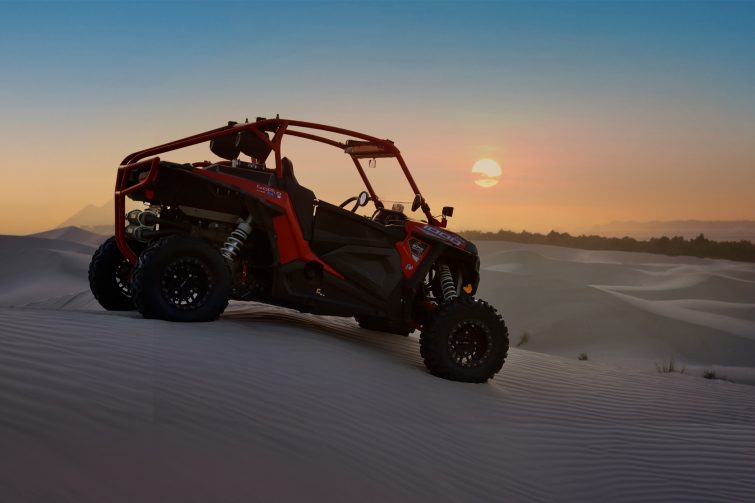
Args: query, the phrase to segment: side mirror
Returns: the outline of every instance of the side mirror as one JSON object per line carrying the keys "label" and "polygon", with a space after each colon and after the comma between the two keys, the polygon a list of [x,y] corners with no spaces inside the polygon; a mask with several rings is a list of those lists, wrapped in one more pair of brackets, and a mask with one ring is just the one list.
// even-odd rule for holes
{"label": "side mirror", "polygon": [[446,206],[442,208],[442,215],[449,218],[453,216],[454,211],[454,207]]}
{"label": "side mirror", "polygon": [[416,194],[413,201],[411,208],[412,212],[416,211],[421,205],[423,201],[421,196],[420,194]]}
{"label": "side mirror", "polygon": [[369,195],[366,191],[362,191],[358,196],[357,200],[358,204],[359,207],[364,206],[368,203],[369,199]]}

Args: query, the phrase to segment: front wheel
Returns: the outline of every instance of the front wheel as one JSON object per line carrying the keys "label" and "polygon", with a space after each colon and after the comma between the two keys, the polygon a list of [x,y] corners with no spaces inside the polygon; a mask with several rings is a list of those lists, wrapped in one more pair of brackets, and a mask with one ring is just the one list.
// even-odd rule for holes
{"label": "front wheel", "polygon": [[231,274],[228,266],[218,250],[208,243],[202,240],[179,236],[173,236],[157,241],[142,253],[134,270],[132,287],[134,303],[143,317],[182,322],[202,322],[216,320],[227,306],[231,290]]}
{"label": "front wheel", "polygon": [[502,318],[493,307],[483,301],[464,296],[442,304],[431,314],[420,335],[420,351],[426,366],[432,374],[443,378],[457,381],[482,383],[493,377],[501,368],[507,355],[509,345],[507,328]]}

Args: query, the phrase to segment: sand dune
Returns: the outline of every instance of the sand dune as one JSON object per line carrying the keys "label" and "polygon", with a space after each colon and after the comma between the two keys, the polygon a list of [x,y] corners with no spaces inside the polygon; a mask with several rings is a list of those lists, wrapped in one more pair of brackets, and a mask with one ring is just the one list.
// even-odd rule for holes
{"label": "sand dune", "polygon": [[34,237],[0,236],[0,306],[22,305],[31,302],[88,290],[87,269],[94,248],[84,244],[61,240]]}
{"label": "sand dune", "polygon": [[66,226],[34,234],[30,236],[49,239],[69,241],[94,247],[98,247],[107,237],[75,226]]}
{"label": "sand dune", "polygon": [[583,251],[558,247],[482,241],[479,245],[483,270],[487,273],[480,286],[480,296],[493,300],[508,321],[514,343],[526,331],[529,335],[528,349],[574,357],[583,351],[599,360],[652,369],[652,362],[674,357],[690,365],[703,367],[711,365],[752,367],[755,360],[755,284],[749,280],[755,272],[755,264],[715,260],[621,252]]}
{"label": "sand dune", "polygon": [[[422,366],[416,335],[401,337],[359,329],[353,320],[317,316],[251,303],[232,303],[218,323],[180,324],[141,319],[137,314],[105,312],[86,289],[86,268],[93,246],[56,239],[0,237],[0,305],[0,324],[0,501],[528,501],[750,501],[755,490],[755,387],[695,376],[705,368],[745,383],[752,377],[754,348],[748,264],[498,243],[480,243],[483,266],[482,295],[503,310],[515,341],[524,329],[532,333],[524,349],[513,348],[502,373],[487,385],[467,385],[433,378]],[[688,364],[688,374],[657,374],[652,363],[671,354]],[[576,361],[579,351],[588,351],[590,361]]]}
{"label": "sand dune", "polygon": [[[417,339],[367,333],[350,322],[279,313],[274,308],[236,307],[222,320],[214,324],[180,325],[106,313],[0,310],[3,429],[1,493],[19,498],[88,501],[164,500],[217,501],[252,499],[326,499],[338,501],[539,501],[618,500],[748,501],[755,488],[751,462],[755,447],[755,397],[752,387],[679,375],[666,376],[631,374],[593,363],[515,350],[500,377],[487,386],[468,386],[429,377],[418,358]],[[39,485],[39,473],[45,473],[45,485]]]}

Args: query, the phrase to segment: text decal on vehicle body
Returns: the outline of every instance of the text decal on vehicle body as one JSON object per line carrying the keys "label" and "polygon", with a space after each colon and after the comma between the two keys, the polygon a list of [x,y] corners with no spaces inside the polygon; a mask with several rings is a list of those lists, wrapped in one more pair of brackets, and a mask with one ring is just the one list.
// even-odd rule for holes
{"label": "text decal on vehicle body", "polygon": [[419,228],[424,233],[445,241],[449,242],[455,246],[463,249],[466,245],[466,241],[460,237],[452,233],[448,232],[436,227],[429,225],[425,225]]}
{"label": "text decal on vehicle body", "polygon": [[282,192],[269,186],[263,185],[257,185],[257,191],[268,196],[269,197],[273,197],[278,199],[282,199]]}

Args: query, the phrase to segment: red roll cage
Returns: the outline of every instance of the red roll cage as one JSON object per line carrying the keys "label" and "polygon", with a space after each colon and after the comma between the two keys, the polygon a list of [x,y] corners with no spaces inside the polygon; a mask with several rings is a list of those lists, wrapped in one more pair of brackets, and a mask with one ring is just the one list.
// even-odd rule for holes
{"label": "red roll cage", "polygon": [[[283,119],[266,119],[260,118],[254,123],[230,123],[226,126],[201,133],[133,153],[124,158],[119,168],[118,182],[116,186],[116,196],[131,193],[154,181],[149,175],[142,183],[131,187],[122,187],[121,182],[126,179],[121,173],[149,163],[159,163],[159,159],[141,160],[148,157],[209,141],[215,138],[242,131],[250,131],[270,146],[275,155],[276,177],[282,178],[281,144],[284,135],[295,136],[327,144],[343,150],[351,157],[370,196],[376,204],[382,205],[371,184],[361,164],[361,159],[386,158],[396,158],[415,195],[419,195],[422,202],[421,207],[430,223],[439,224],[431,212],[398,149],[392,141],[341,128],[303,121]],[[344,142],[339,142],[332,139],[298,130],[289,129],[290,126],[325,131],[358,138],[362,141],[348,139]],[[265,135],[265,131],[274,132],[272,140]]]}
{"label": "red roll cage", "polygon": [[[157,155],[202,143],[231,134],[248,131],[257,136],[269,146],[275,157],[275,175],[278,180],[283,177],[281,146],[284,135],[289,135],[324,143],[340,149],[350,156],[370,196],[377,207],[384,207],[373,188],[361,164],[361,159],[386,158],[396,158],[415,195],[419,199],[421,208],[429,224],[442,226],[443,222],[438,221],[432,214],[398,149],[392,141],[341,128],[309,122],[277,118],[273,119],[257,118],[256,122],[235,123],[231,122],[225,126],[129,154],[123,160],[118,169],[115,191],[116,238],[123,240],[119,227],[125,213],[125,195],[138,191],[151,184],[156,178],[160,161]],[[148,175],[132,186],[126,186],[129,179],[128,175],[132,170],[150,164]],[[341,142],[299,129],[329,132],[355,138]],[[274,133],[270,139],[266,132]]]}

